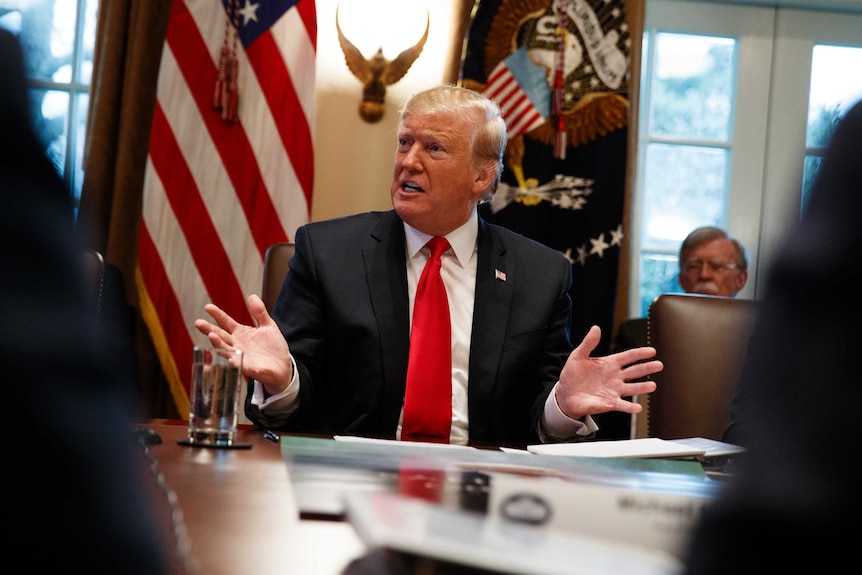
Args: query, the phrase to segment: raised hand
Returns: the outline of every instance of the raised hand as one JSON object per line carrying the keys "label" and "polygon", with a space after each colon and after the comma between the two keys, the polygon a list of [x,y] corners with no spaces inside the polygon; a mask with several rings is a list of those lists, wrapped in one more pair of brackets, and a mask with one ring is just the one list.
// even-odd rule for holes
{"label": "raised hand", "polygon": [[656,350],[651,347],[640,347],[601,357],[590,357],[601,339],[601,329],[597,326],[593,326],[580,344],[572,351],[560,375],[560,381],[556,388],[556,399],[561,411],[573,419],[578,419],[586,415],[593,415],[610,411],[618,411],[628,413],[638,413],[643,409],[639,403],[628,401],[622,397],[651,393],[657,387],[654,381],[633,381],[663,370],[663,365],[659,360],[646,361],[655,356]]}
{"label": "raised hand", "polygon": [[244,325],[238,322],[216,305],[208,304],[203,308],[214,320],[215,324],[203,319],[195,320],[194,327],[207,337],[216,352],[237,349],[243,350],[243,375],[257,380],[263,384],[268,394],[275,394],[286,388],[292,377],[292,365],[288,343],[275,322],[267,311],[265,305],[258,295],[253,294],[247,297],[247,307],[257,326]]}

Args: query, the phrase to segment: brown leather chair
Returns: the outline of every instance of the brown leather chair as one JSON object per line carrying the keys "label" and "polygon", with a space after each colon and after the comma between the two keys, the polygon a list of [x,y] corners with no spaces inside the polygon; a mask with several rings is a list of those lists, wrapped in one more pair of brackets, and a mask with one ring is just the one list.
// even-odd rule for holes
{"label": "brown leather chair", "polygon": [[263,279],[261,297],[270,313],[273,309],[277,298],[280,292],[285,278],[289,270],[289,260],[294,255],[295,245],[291,242],[282,242],[271,245],[267,250],[265,254],[263,273]]}
{"label": "brown leather chair", "polygon": [[720,440],[729,419],[729,404],[746,355],[756,316],[758,303],[752,300],[689,294],[663,294],[656,298],[649,308],[647,324],[647,343],[657,349],[657,358],[664,363],[664,370],[651,377],[657,384],[657,390],[647,396],[647,436],[665,439],[699,437]]}

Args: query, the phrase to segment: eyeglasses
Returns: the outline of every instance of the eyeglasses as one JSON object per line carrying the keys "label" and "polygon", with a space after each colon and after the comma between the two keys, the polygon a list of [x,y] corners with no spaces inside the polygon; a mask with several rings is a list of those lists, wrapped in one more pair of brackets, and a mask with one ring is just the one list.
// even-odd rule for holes
{"label": "eyeglasses", "polygon": [[683,272],[690,273],[699,272],[705,263],[714,273],[722,273],[727,270],[734,270],[740,268],[736,264],[711,261],[694,260],[686,262],[682,265]]}

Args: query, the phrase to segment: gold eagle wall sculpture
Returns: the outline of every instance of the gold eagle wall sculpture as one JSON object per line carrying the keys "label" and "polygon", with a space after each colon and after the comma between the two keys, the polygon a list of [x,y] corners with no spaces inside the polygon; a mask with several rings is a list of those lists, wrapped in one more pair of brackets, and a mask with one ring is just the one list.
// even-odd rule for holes
{"label": "gold eagle wall sculpture", "polygon": [[423,35],[419,41],[413,46],[404,50],[394,60],[386,60],[381,46],[371,58],[366,58],[355,45],[348,40],[343,34],[338,21],[338,8],[336,14],[336,25],[339,43],[344,54],[347,66],[353,75],[357,77],[363,85],[363,93],[359,108],[359,115],[366,121],[370,123],[378,122],[383,117],[386,87],[399,81],[406,73],[421,53],[427,39],[430,25],[430,15],[426,12],[426,27]]}

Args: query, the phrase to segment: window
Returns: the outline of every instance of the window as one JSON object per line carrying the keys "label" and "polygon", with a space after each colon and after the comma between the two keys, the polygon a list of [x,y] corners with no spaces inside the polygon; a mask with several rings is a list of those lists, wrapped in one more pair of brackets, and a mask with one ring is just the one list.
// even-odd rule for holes
{"label": "window", "polygon": [[634,205],[630,306],[631,316],[645,316],[652,300],[663,292],[682,292],[677,282],[679,245],[689,231],[700,225],[716,225],[727,229],[749,249],[749,281],[739,297],[757,297],[768,262],[788,224],[798,218],[834,126],[841,114],[862,96],[862,46],[862,16],[739,4],[672,0],[647,0],[642,63],[639,139]]}
{"label": "window", "polygon": [[31,99],[31,109],[36,130],[50,157],[72,192],[76,201],[80,198],[83,175],[82,166],[97,15],[98,0],[44,0],[36,2],[0,1],[0,26],[14,33],[20,40],[24,54]]}
{"label": "window", "polygon": [[825,152],[838,121],[854,103],[862,98],[862,81],[859,74],[862,69],[862,47],[855,47],[820,44],[815,44],[812,51],[811,74],[805,146],[805,161],[803,169],[803,182],[801,207],[804,208]]}

